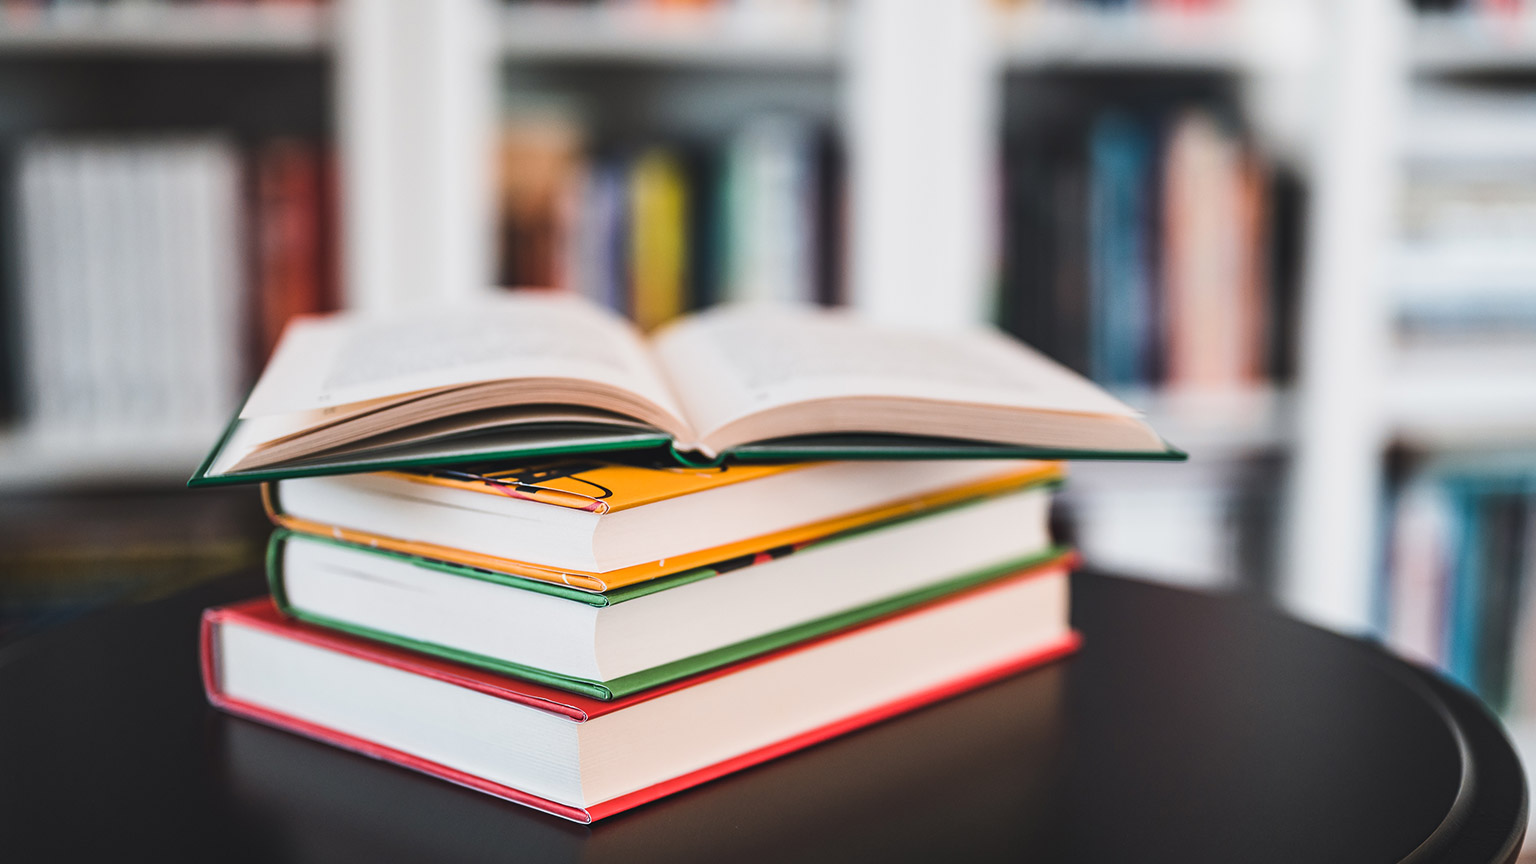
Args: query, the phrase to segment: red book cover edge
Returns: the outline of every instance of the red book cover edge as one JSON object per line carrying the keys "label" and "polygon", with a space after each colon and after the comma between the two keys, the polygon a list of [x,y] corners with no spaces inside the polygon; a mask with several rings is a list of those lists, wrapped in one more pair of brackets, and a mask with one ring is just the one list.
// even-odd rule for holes
{"label": "red book cover edge", "polygon": [[212,675],[213,628],[220,616],[205,616],[202,633],[203,680],[210,702],[219,709],[369,757],[391,763],[582,824],[587,824],[842,735],[970,690],[1070,654],[1080,646],[1081,636],[1072,631],[1058,642],[977,673],[970,674],[695,771],[583,809],[542,798],[420,757],[287,715],[227,697],[217,689]]}
{"label": "red book cover edge", "polygon": [[[229,620],[356,657],[570,717],[577,722],[767,660],[843,634],[832,634],[612,702],[601,702],[487,672],[362,641],[284,618],[267,597],[233,605],[204,611],[200,636],[202,680],[210,703],[219,709],[329,744],[584,824],[618,813],[975,688],[1072,653],[1082,642],[1079,634],[1070,631],[1063,639],[992,667],[944,683],[706,767],[583,809],[555,802],[317,724],[227,697],[216,679],[215,626]],[[1058,561],[1002,581],[1008,583],[1056,569]]]}

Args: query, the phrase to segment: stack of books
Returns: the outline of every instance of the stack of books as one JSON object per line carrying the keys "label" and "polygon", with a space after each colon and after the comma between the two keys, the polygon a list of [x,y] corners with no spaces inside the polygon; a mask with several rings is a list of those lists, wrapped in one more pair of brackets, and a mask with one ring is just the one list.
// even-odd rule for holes
{"label": "stack of books", "polygon": [[[916,389],[922,376],[879,356],[886,338],[916,339],[818,312],[755,309],[696,322],[714,328],[763,328],[821,370],[800,372],[799,386],[822,396],[861,362],[877,361],[888,378],[864,371],[865,415],[855,399],[820,416],[827,435],[811,443],[789,435],[707,452],[721,436],[697,390],[739,368],[678,365],[660,378],[683,392],[685,430],[663,448],[621,450],[593,439],[641,436],[637,418],[596,420],[572,402],[598,378],[551,375],[550,350],[540,352],[545,378],[508,374],[521,346],[430,341],[419,331],[409,358],[382,352],[369,340],[410,330],[399,321],[335,317],[292,326],[245,410],[193,483],[261,479],[277,527],[268,560],[272,596],[206,612],[202,660],[209,699],[226,710],[582,822],[592,821],[975,687],[1068,653],[1078,644],[1068,620],[1068,552],[1052,544],[1049,495],[1064,476],[1059,462],[1018,457],[1066,449],[1026,443],[998,416],[1007,410],[1037,438],[1067,424],[1080,439],[1134,440],[1127,429],[1143,430],[1152,442],[1111,452],[1141,458],[1179,458],[1129,412],[1025,420],[1019,408],[974,398],[1027,366],[1037,378],[1033,399],[1107,398],[1018,345],[926,336],[934,374],[969,377],[968,401],[948,407],[912,396],[906,413],[893,393],[898,376]],[[481,305],[459,321],[485,324],[511,312],[524,323],[553,312],[607,322],[596,309],[570,300],[523,295]],[[375,363],[391,362],[397,396],[341,401],[347,354],[369,352]],[[836,366],[793,342],[833,335],[862,339],[865,352]],[[957,415],[977,433],[968,438],[898,431],[924,412]],[[448,354],[504,362],[500,377],[446,380]],[[814,460],[755,455],[815,447],[826,455]],[[306,385],[337,397],[330,405],[303,407]],[[998,364],[961,369],[964,352],[979,349]],[[783,431],[791,421],[757,412],[756,426]],[[252,410],[281,401],[304,418]],[[685,353],[675,341],[656,346],[660,357]],[[520,457],[508,431],[526,435]],[[680,383],[687,369],[709,374]]]}

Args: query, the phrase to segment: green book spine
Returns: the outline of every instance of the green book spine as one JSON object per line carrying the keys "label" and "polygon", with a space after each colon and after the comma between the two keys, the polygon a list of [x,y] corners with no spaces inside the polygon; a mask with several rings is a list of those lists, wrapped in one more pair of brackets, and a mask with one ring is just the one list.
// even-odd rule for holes
{"label": "green book spine", "polygon": [[[602,700],[618,698],[878,618],[897,614],[919,605],[1026,570],[1069,560],[1072,552],[1060,546],[879,601],[612,680],[596,681],[578,678],[380,631],[296,609],[288,600],[283,579],[283,548],[293,540],[334,543],[372,554],[395,557],[450,574],[506,584],[510,588],[533,591],[598,606],[609,605],[609,598],[547,583],[451,564],[389,553],[322,538],[279,531],[275,533],[268,547],[267,570],[272,597],[281,611],[298,620],[407,649],[429,654]],[[681,584],[715,575],[712,571],[694,571],[671,578],[687,577]]]}

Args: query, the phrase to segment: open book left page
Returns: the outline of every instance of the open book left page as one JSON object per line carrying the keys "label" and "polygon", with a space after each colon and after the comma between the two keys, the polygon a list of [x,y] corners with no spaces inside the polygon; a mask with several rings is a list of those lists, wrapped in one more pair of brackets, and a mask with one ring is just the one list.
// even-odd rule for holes
{"label": "open book left page", "polygon": [[588,437],[611,448],[691,437],[691,430],[637,332],[621,318],[563,295],[522,293],[475,304],[472,317],[452,308],[374,318],[360,312],[297,320],[289,326],[269,365],[204,474],[225,475],[319,459],[344,460],[348,448],[360,447],[402,458],[440,454],[449,459],[457,444],[483,451],[494,448],[485,436],[506,436],[509,449],[532,452],[545,442],[552,448],[570,450]]}

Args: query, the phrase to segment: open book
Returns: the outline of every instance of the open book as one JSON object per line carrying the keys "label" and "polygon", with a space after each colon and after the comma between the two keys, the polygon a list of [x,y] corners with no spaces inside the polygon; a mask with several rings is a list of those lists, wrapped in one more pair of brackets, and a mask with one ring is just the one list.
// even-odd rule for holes
{"label": "open book", "polygon": [[940,334],[883,328],[859,321],[849,313],[801,307],[733,306],[689,316],[646,338],[622,319],[570,295],[514,291],[462,306],[383,316],[348,313],[294,320],[243,408],[191,483],[234,482],[543,455],[652,448],[691,465],[734,459],[1001,457],[1182,459],[1134,411],[1079,376],[994,330]]}

